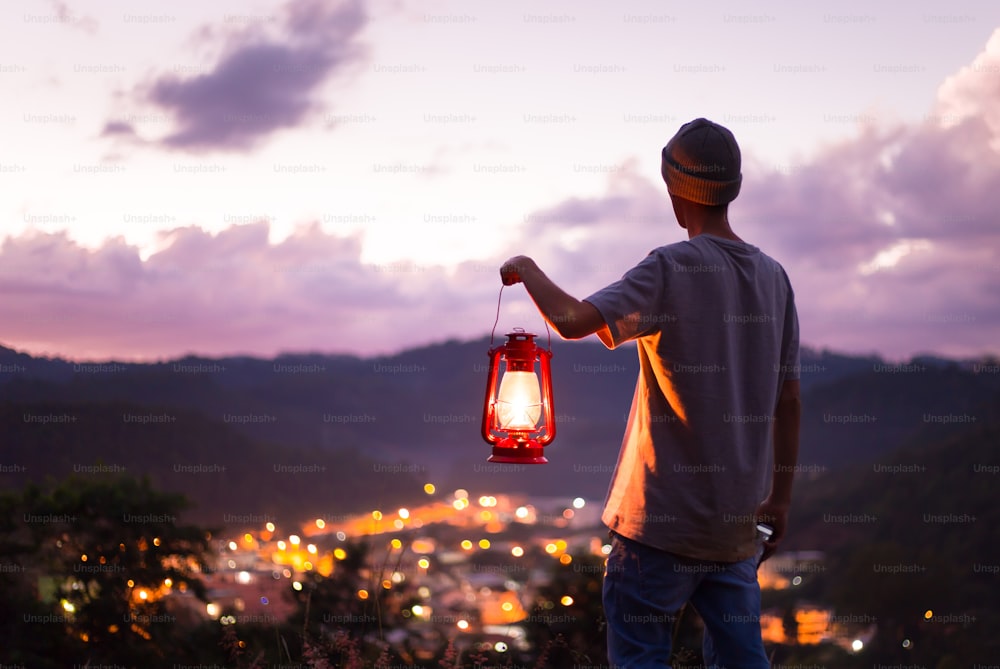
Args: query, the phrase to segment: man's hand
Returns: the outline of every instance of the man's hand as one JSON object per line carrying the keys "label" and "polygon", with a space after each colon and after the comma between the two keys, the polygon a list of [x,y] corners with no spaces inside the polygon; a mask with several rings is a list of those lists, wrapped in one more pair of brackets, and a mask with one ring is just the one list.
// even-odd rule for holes
{"label": "man's hand", "polygon": [[547,277],[530,257],[519,255],[511,258],[501,265],[500,272],[501,280],[505,286],[522,283],[549,325],[554,328],[564,339],[579,339],[596,332],[608,330],[599,311],[592,304],[577,299],[567,294]]}
{"label": "man's hand", "polygon": [[776,502],[769,497],[759,505],[756,513],[757,521],[771,526],[774,532],[770,539],[764,543],[763,561],[772,556],[777,550],[778,546],[786,531],[789,508],[790,504]]}
{"label": "man's hand", "polygon": [[530,267],[535,265],[534,261],[529,257],[521,255],[512,257],[501,266],[500,273],[503,285],[508,286],[522,282],[522,274]]}

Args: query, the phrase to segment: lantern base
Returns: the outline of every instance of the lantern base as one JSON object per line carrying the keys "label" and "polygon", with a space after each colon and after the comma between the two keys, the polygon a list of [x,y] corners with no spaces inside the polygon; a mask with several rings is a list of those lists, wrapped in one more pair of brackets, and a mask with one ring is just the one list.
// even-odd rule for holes
{"label": "lantern base", "polygon": [[508,437],[493,447],[492,455],[488,458],[488,462],[497,463],[528,464],[545,464],[549,461],[543,456],[543,447],[533,440],[526,442],[518,442]]}

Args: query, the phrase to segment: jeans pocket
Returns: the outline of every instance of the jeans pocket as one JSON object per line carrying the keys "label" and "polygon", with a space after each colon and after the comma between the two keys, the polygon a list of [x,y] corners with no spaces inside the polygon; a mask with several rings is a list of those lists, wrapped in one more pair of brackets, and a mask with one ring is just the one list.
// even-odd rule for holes
{"label": "jeans pocket", "polygon": [[605,562],[605,571],[604,575],[606,579],[610,577],[616,580],[625,571],[628,549],[625,540],[619,535],[613,531],[609,531],[611,549]]}
{"label": "jeans pocket", "polygon": [[763,553],[763,544],[758,546],[754,555],[741,561],[729,564],[728,571],[736,575],[745,582],[754,584],[758,582],[758,570]]}

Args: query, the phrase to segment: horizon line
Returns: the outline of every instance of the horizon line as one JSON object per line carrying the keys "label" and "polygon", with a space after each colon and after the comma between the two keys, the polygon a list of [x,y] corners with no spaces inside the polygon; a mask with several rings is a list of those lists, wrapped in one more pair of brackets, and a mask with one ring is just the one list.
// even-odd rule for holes
{"label": "horizon line", "polygon": [[[18,348],[0,342],[0,351],[7,351],[36,360],[81,365],[115,364],[141,366],[163,365],[187,360],[218,361],[239,359],[265,362],[288,358],[322,357],[327,358],[353,358],[360,361],[393,358],[424,349],[444,347],[450,344],[467,345],[490,339],[489,333],[473,338],[448,337],[435,341],[380,353],[362,353],[347,351],[322,351],[314,350],[280,351],[271,355],[238,351],[217,355],[188,352],[174,356],[128,359],[74,357],[63,354],[40,353]],[[901,364],[929,358],[958,363],[972,363],[1000,358],[998,352],[984,351],[978,354],[955,357],[930,351],[915,353],[908,356],[892,357],[873,351],[864,352],[835,349],[828,346],[817,346],[802,344],[800,350],[816,355],[835,355],[849,358],[872,359],[891,364]],[[558,344],[605,346],[599,341],[589,337],[579,340],[565,340],[557,336],[553,339]],[[619,348],[633,347],[636,342],[628,342]]]}

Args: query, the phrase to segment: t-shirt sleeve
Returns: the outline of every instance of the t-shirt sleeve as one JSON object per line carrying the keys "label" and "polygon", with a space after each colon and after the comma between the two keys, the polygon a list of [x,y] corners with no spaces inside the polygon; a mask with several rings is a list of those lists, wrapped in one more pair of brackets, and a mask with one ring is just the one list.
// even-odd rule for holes
{"label": "t-shirt sleeve", "polygon": [[798,380],[800,376],[799,331],[799,325],[793,291],[789,281],[784,319],[781,350],[782,378],[786,380]]}
{"label": "t-shirt sleeve", "polygon": [[602,339],[608,348],[615,348],[626,342],[652,332],[667,320],[661,312],[665,287],[666,274],[663,269],[663,259],[654,251],[620,279],[584,299],[599,311],[611,334],[610,341]]}

